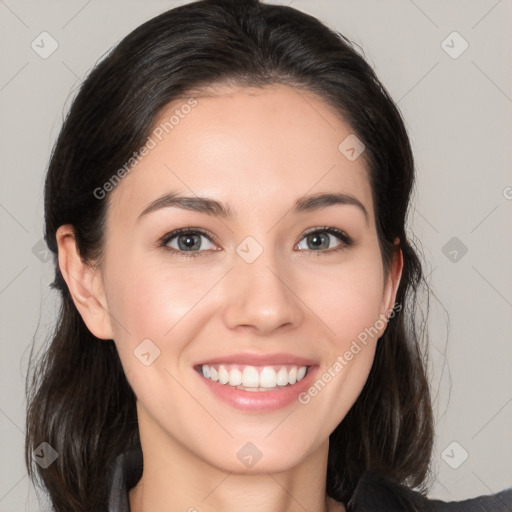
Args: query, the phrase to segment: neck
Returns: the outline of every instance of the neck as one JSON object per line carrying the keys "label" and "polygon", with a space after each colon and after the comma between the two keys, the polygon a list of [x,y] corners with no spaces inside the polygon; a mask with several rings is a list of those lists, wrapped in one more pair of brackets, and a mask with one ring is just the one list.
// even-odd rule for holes
{"label": "neck", "polygon": [[[315,500],[302,498],[302,503],[284,488],[284,494],[267,497],[263,494],[248,493],[240,489],[233,489],[234,485],[224,491],[222,499],[218,496],[208,504],[204,503],[212,497],[206,493],[202,499],[188,499],[184,501],[178,497],[172,500],[172,505],[163,496],[156,499],[148,493],[144,494],[144,481],[142,478],[138,485],[129,491],[130,512],[145,512],[149,510],[158,510],[163,512],[175,510],[185,510],[189,512],[207,512],[220,510],[230,512],[235,510],[239,511],[241,506],[245,510],[260,512],[263,509],[270,512],[304,512],[304,510],[322,512],[346,512],[345,506],[326,496],[314,506],[310,504]],[[227,492],[231,492],[234,496],[233,501],[228,502],[226,496]],[[276,486],[280,485],[277,480],[273,480]],[[183,503],[189,503],[184,509]],[[269,473],[269,479],[274,478]],[[175,503],[182,503],[181,505]]]}
{"label": "neck", "polygon": [[345,512],[345,507],[325,495],[328,441],[295,466],[282,471],[274,472],[262,469],[257,472],[244,473],[222,469],[198,457],[177,441],[166,436],[159,436],[155,431],[150,433],[141,431],[141,443],[144,456],[144,467],[142,476],[137,485],[129,491],[130,512],[147,512],[151,511],[168,512],[179,510],[190,512],[238,512],[242,509],[246,512],[303,512],[307,510],[313,512]]}

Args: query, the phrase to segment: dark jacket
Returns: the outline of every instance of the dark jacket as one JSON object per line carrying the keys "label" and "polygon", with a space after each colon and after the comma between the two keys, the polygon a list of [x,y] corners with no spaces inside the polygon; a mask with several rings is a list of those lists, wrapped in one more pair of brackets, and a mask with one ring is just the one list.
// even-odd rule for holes
{"label": "dark jacket", "polygon": [[[512,487],[493,495],[483,496],[456,502],[446,502],[427,498],[418,492],[413,491],[402,485],[393,483],[371,472],[366,472],[360,479],[352,497],[346,508],[348,512],[508,512],[512,511]],[[110,470],[109,478],[110,483],[109,512],[130,512],[128,494],[129,489],[136,485],[142,474],[143,462],[141,449],[133,449],[118,456]]]}

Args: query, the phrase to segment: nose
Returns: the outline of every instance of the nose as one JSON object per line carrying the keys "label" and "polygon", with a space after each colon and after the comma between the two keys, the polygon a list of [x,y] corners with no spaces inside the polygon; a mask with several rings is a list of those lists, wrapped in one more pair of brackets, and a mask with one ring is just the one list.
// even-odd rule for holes
{"label": "nose", "polygon": [[278,262],[278,258],[267,249],[254,262],[248,263],[240,258],[229,275],[229,280],[225,284],[225,292],[226,302],[224,310],[224,320],[229,329],[240,330],[251,330],[260,335],[267,335],[278,329],[294,329],[303,321],[303,313],[302,304],[296,290],[293,290],[293,282],[291,282],[291,272],[286,271],[286,262]]}

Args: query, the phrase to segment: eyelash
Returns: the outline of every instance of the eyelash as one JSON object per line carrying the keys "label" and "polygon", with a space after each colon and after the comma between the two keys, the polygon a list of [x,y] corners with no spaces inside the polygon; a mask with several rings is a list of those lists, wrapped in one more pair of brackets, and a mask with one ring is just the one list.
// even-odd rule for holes
{"label": "eyelash", "polygon": [[[168,251],[186,258],[193,258],[206,255],[209,251],[205,250],[201,251],[182,251],[172,248],[167,245],[171,240],[182,234],[199,234],[204,236],[214,243],[218,240],[213,234],[205,230],[198,228],[181,228],[168,233],[161,238],[158,245]],[[305,250],[311,253],[317,253],[317,256],[328,255],[353,246],[354,240],[344,232],[332,227],[323,227],[319,228],[315,228],[303,234],[299,242],[309,235],[317,233],[328,233],[333,235],[339,239],[342,243],[337,247],[333,249],[321,250],[317,251],[311,250]],[[303,248],[300,252],[304,252]]]}

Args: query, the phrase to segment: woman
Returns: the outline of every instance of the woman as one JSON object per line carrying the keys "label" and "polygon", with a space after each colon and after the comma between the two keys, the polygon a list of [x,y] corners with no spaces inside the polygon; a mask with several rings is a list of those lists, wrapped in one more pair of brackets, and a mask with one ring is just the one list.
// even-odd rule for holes
{"label": "woman", "polygon": [[172,9],[135,29],[91,72],[73,103],[52,155],[45,186],[45,241],[56,256],[56,287],[63,297],[60,318],[49,349],[34,370],[27,415],[26,462],[32,477],[38,457],[48,461],[36,467],[56,511],[243,510],[287,511],[446,510],[508,510],[512,491],[449,505],[425,497],[434,433],[424,348],[414,323],[415,295],[423,280],[420,260],[407,239],[405,223],[415,173],[410,145],[400,114],[373,71],[344,38],[311,17],[289,7],[259,4],[256,0],[204,0]]}

